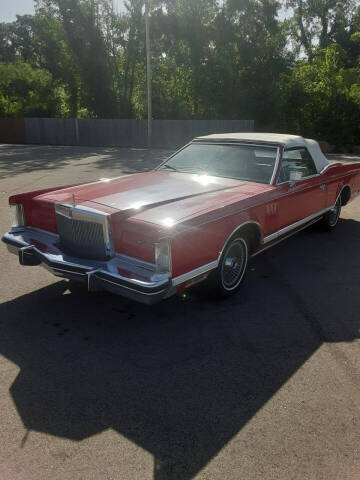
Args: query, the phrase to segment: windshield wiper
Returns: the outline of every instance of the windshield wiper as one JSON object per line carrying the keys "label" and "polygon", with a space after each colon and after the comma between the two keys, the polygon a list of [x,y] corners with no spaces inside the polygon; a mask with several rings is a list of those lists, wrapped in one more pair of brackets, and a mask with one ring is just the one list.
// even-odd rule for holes
{"label": "windshield wiper", "polygon": [[166,164],[165,164],[161,166],[161,170],[162,168],[166,168],[176,172],[178,172],[178,170],[174,167],[170,165]]}
{"label": "windshield wiper", "polygon": [[203,175],[208,175],[210,176],[214,174],[216,177],[216,174],[215,173],[210,171],[204,167],[200,166],[192,166],[190,167],[181,167],[183,171],[187,173],[191,173]]}

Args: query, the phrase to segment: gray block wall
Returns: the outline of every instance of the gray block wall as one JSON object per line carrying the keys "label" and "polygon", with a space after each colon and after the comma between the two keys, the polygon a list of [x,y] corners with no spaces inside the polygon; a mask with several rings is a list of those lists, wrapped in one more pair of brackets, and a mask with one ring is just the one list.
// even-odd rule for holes
{"label": "gray block wall", "polygon": [[[31,144],[66,145],[101,146],[146,147],[147,143],[147,121],[131,119],[74,119],[52,118],[25,118],[26,143]],[[153,120],[152,147],[175,147],[183,145],[195,137],[214,133],[254,131],[254,120]]]}

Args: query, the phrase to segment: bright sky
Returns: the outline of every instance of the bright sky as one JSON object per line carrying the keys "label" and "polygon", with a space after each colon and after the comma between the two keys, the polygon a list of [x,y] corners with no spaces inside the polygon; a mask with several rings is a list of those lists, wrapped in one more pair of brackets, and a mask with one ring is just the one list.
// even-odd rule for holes
{"label": "bright sky", "polygon": [[[34,0],[0,0],[0,22],[10,22],[16,20],[16,15],[33,14],[34,12]],[[114,0],[114,6],[117,11],[122,10],[123,0]]]}
{"label": "bright sky", "polygon": [[34,4],[33,0],[0,0],[0,22],[10,22],[16,20],[16,14],[22,15],[27,14],[34,14]]}

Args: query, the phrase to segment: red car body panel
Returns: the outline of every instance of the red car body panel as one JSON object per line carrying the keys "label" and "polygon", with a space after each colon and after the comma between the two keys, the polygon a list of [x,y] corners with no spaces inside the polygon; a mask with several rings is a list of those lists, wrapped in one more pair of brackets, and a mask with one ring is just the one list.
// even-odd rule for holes
{"label": "red car body panel", "polygon": [[[277,170],[271,185],[231,179],[166,171],[155,171],[130,175],[111,180],[35,192],[10,197],[10,203],[23,203],[27,225],[51,232],[57,233],[54,203],[75,203],[79,205],[89,206],[110,214],[115,252],[154,263],[154,244],[165,237],[171,240],[172,277],[175,278],[217,260],[227,240],[238,227],[250,223],[259,229],[259,242],[253,254],[274,243],[271,236],[302,220],[309,218],[309,222],[326,208],[334,205],[338,196],[344,187],[349,187],[352,198],[360,192],[360,166],[355,163],[338,163],[329,165],[322,173],[297,182],[293,187],[288,183],[277,185],[280,165],[278,161]],[[179,284],[180,291],[184,286],[184,282]],[[270,242],[262,242],[267,236]],[[278,145],[281,157],[282,146]],[[284,236],[280,235],[276,242]]]}

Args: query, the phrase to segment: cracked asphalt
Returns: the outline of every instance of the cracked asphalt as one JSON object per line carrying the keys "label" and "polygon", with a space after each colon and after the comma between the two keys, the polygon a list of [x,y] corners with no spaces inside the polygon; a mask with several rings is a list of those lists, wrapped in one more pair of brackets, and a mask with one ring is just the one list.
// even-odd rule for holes
{"label": "cracked asphalt", "polygon": [[[360,199],[343,208],[338,228],[330,235],[307,229],[258,256],[252,261],[243,287],[237,295],[225,301],[213,301],[191,292],[186,298],[174,297],[150,308],[104,293],[89,293],[55,277],[41,267],[21,267],[4,245],[0,248],[0,480],[273,480],[359,480],[360,473]],[[5,232],[9,225],[7,198],[14,193],[114,176],[152,168],[171,152],[161,150],[0,145],[0,231]],[[360,160],[353,156],[341,156],[343,160]]]}

